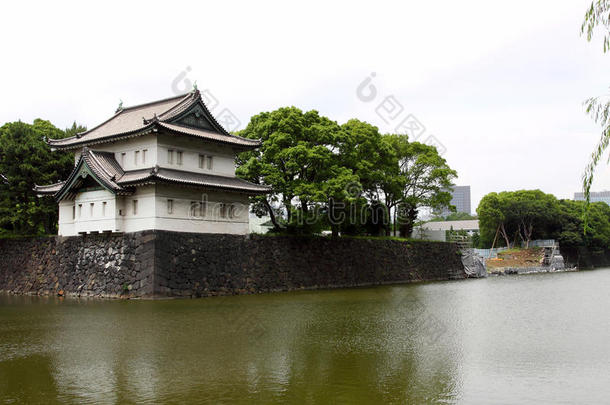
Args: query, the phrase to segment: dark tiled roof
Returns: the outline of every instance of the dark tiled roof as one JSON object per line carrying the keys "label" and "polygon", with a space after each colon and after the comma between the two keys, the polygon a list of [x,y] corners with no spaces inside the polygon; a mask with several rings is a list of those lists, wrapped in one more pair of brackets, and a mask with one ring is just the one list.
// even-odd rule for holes
{"label": "dark tiled roof", "polygon": [[229,136],[205,130],[186,127],[174,124],[170,124],[159,121],[159,125],[164,128],[179,133],[198,137],[220,142],[249,147],[255,147],[260,145],[260,141],[251,139],[233,136],[234,135]]}
{"label": "dark tiled roof", "polygon": [[129,171],[125,172],[119,181],[120,183],[125,184],[129,183],[130,184],[136,182],[142,181],[150,178],[152,169],[148,168],[144,169]]}
{"label": "dark tiled roof", "polygon": [[155,167],[146,174],[142,171],[126,172],[124,176],[119,180],[119,184],[124,185],[136,185],[139,183],[145,183],[158,181],[188,185],[198,186],[257,194],[263,194],[271,191],[270,187],[255,184],[239,178],[233,177],[191,172]]}
{"label": "dark tiled roof", "polygon": [[51,139],[47,142],[53,147],[60,148],[75,145],[80,145],[80,146],[107,138],[114,137],[139,131],[151,127],[150,123],[145,125],[143,118],[147,118],[152,119],[155,115],[158,116],[176,107],[190,97],[189,94],[140,105],[139,105],[118,110],[111,118],[90,130],[77,134],[76,136],[62,139]]}
{"label": "dark tiled roof", "polygon": [[[123,176],[124,172],[114,158],[114,154],[110,152],[105,152],[93,151],[85,147],[75,167],[69,177],[53,195],[58,199],[62,199],[65,195],[70,193],[73,188],[78,188],[83,181],[79,175],[83,166],[87,167],[93,175],[98,183],[107,189],[117,194],[129,194],[132,190],[126,189],[117,183],[117,179]],[[50,188],[52,186],[42,186]]]}
{"label": "dark tiled roof", "polygon": [[81,185],[82,181],[79,175],[84,164],[100,184],[107,189],[117,194],[129,194],[133,192],[133,187],[149,183],[163,182],[234,191],[252,194],[261,194],[271,192],[270,188],[252,183],[242,179],[234,177],[189,172],[158,167],[129,171],[123,171],[111,152],[93,151],[85,147],[81,156],[71,175],[66,181],[46,186],[36,186],[35,191],[40,195],[53,195],[58,199],[62,199],[66,195],[70,193],[72,189],[77,188]]}
{"label": "dark tiled roof", "polygon": [[85,148],[82,155],[90,169],[94,172],[97,177],[104,182],[107,186],[115,191],[122,191],[122,187],[117,182],[124,174],[124,172],[114,157],[114,153],[110,152],[104,152],[92,151],[87,148]]}
{"label": "dark tiled roof", "polygon": [[65,183],[65,181],[60,182],[48,185],[45,185],[41,186],[35,185],[34,190],[37,194],[38,196],[49,195],[53,195],[59,191]]}
{"label": "dark tiled roof", "polygon": [[[195,91],[179,96],[139,105],[118,110],[114,116],[90,130],[80,133],[73,137],[61,139],[51,139],[47,142],[52,148],[61,149],[70,149],[99,143],[110,142],[119,138],[141,135],[162,129],[170,132],[202,138],[246,148],[252,148],[260,146],[260,141],[239,137],[228,133],[215,119],[204,104],[199,91]],[[212,125],[213,130],[206,130],[194,129],[171,122],[194,105],[200,105],[203,109],[205,115]]]}

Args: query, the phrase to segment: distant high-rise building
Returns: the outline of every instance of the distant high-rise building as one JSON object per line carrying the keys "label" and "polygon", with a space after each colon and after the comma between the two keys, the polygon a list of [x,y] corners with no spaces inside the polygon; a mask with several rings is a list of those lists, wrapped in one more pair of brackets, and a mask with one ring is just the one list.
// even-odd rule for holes
{"label": "distant high-rise building", "polygon": [[[593,202],[604,202],[609,205],[610,205],[610,191],[603,191],[601,192],[591,192],[590,195],[590,201]],[[582,192],[577,192],[575,193],[574,194],[574,200],[577,201],[584,201],[584,193]]]}
{"label": "distant high-rise building", "polygon": [[[470,186],[454,186],[452,192],[451,190],[452,198],[450,204],[456,207],[456,212],[461,212],[471,214],[471,193]],[[452,212],[447,209],[444,209],[441,215],[446,216]]]}

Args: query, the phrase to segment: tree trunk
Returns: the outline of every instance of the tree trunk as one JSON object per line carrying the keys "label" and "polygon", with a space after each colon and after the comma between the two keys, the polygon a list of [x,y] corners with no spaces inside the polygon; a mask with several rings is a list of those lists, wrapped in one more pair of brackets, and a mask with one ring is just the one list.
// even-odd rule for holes
{"label": "tree trunk", "polygon": [[[525,244],[525,248],[529,248],[529,245],[533,231],[533,224],[531,223],[530,222],[529,226],[523,221],[522,220],[519,226],[519,234],[521,238]],[[521,233],[521,226],[523,227],[523,231]]]}
{"label": "tree trunk", "polygon": [[289,224],[291,223],[292,215],[292,209],[291,202],[292,198],[290,197],[285,197],[283,200],[284,206],[286,210],[287,216],[287,223]]}
{"label": "tree trunk", "polygon": [[267,199],[265,197],[264,202],[264,204],[266,207],[269,213],[269,215],[275,230],[280,231],[281,229],[278,223],[274,212]]}
{"label": "tree trunk", "polygon": [[392,222],[391,218],[392,218],[391,214],[391,210],[390,205],[389,207],[387,203],[386,206],[385,204],[387,211],[388,214],[388,218],[390,218],[390,222],[389,226],[385,229],[385,236],[391,236],[392,231],[391,226],[392,228]]}
{"label": "tree trunk", "polygon": [[491,251],[493,251],[499,233],[500,227],[501,226],[498,226],[493,240],[490,252],[488,256],[488,259],[491,255]]}
{"label": "tree trunk", "polygon": [[527,247],[527,243],[525,233],[526,235],[525,227],[525,225],[522,233],[521,227],[523,223],[523,222],[518,225],[518,234],[522,241],[522,242],[526,244],[526,248]]}
{"label": "tree trunk", "polygon": [[532,233],[534,230],[534,225],[530,223],[530,224],[527,228],[524,223],[523,225],[523,229],[525,232],[525,236],[527,237],[527,241],[525,243],[525,247],[529,249],[530,245],[530,241],[532,240]]}
{"label": "tree trunk", "polygon": [[401,221],[399,233],[401,237],[407,238],[411,236],[413,229],[414,223],[417,217],[417,209],[411,206],[408,206],[404,208],[406,212],[404,216],[405,218]]}
{"label": "tree trunk", "polygon": [[508,248],[510,248],[510,240],[507,234],[506,230],[503,223],[500,224],[500,229],[501,233],[505,240],[507,249]]}

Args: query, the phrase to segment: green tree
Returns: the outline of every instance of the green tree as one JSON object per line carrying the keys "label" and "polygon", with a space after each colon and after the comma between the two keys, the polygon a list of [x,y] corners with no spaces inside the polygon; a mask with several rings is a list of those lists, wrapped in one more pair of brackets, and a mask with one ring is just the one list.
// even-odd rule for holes
{"label": "green tree", "polygon": [[56,232],[58,210],[56,202],[50,197],[38,198],[32,190],[35,185],[50,184],[67,178],[74,165],[73,154],[67,153],[51,152],[45,142],[46,138],[63,138],[85,129],[75,124],[64,131],[57,128],[48,121],[37,119],[31,125],[20,121],[5,124],[0,129],[0,171],[7,180],[0,183],[0,228],[14,234],[47,234]]}
{"label": "green tree", "polygon": [[548,229],[551,227],[557,212],[557,199],[552,195],[546,194],[539,190],[521,190],[507,194],[507,213],[516,225],[517,230],[516,234],[525,244],[527,248],[533,237],[543,238],[548,235]]}
{"label": "green tree", "polygon": [[498,235],[502,236],[506,246],[510,246],[509,230],[507,224],[508,222],[505,194],[492,192],[484,196],[481,200],[477,208],[477,214],[479,218],[480,238],[481,243],[485,246],[490,246],[494,245]]}
{"label": "green tree", "polygon": [[[456,175],[434,147],[415,142],[409,143],[407,137],[382,135],[376,126],[354,119],[350,120],[341,126],[314,111],[304,112],[292,106],[255,115],[240,135],[263,140],[259,149],[242,153],[237,158],[237,175],[252,182],[272,186],[272,194],[252,198],[252,211],[258,215],[269,214],[276,230],[284,229],[297,232],[311,233],[328,226],[336,237],[339,233],[354,234],[389,234],[389,213],[399,206],[405,208],[406,216],[401,217],[404,225],[403,234],[409,235],[419,207],[428,206],[432,207],[447,206],[452,196],[447,191]],[[273,208],[279,204],[280,210]]]}
{"label": "green tree", "polygon": [[[339,158],[341,165],[351,170],[353,174],[357,176],[357,183],[350,184],[349,189],[351,199],[348,203],[352,229],[359,228],[363,232],[374,235],[389,234],[389,213],[396,203],[389,186],[398,180],[398,162],[396,152],[386,135],[382,135],[376,127],[368,123],[356,119],[352,119],[341,126],[343,134],[339,148]],[[359,187],[365,199],[358,200],[354,192]],[[397,186],[397,192],[401,191],[402,183]],[[356,211],[359,215],[354,216],[352,211]]]}
{"label": "green tree", "polygon": [[[583,177],[583,187],[585,198],[584,212],[585,216],[585,233],[587,229],[590,200],[590,191],[594,176],[595,169],[607,150],[610,143],[610,100],[597,97],[593,97],[585,101],[586,110],[592,117],[602,128],[600,140],[591,155],[589,162],[586,167]],[[603,32],[603,53],[610,51],[610,0],[595,0],[591,4],[586,13],[581,28],[581,33],[586,35],[587,40],[590,42],[597,27]]]}
{"label": "green tree", "polygon": [[554,236],[559,242],[561,246],[570,247],[584,246],[592,248],[603,249],[607,249],[610,244],[610,206],[602,202],[591,203],[588,224],[589,229],[585,234],[584,227],[584,222],[582,216],[582,211],[585,203],[582,201],[560,200],[558,203],[558,212],[556,216],[557,225]]}
{"label": "green tree", "polygon": [[339,158],[341,165],[352,170],[358,177],[362,190],[369,200],[380,200],[379,187],[389,173],[396,173],[397,159],[395,151],[385,136],[380,133],[377,127],[365,122],[355,119],[351,119],[346,123],[341,125],[342,135],[339,147]]}
{"label": "green tree", "polygon": [[420,208],[425,207],[436,209],[449,206],[452,197],[448,191],[453,185],[453,181],[457,176],[457,172],[451,169],[444,158],[438,154],[436,147],[416,142],[408,142],[407,137],[399,136],[391,136],[390,141],[394,148],[398,162],[398,174],[395,178],[395,184],[388,188],[394,192],[394,186],[398,184],[402,187],[398,194],[394,195],[393,199],[398,201],[398,208],[397,223],[401,236],[406,237],[410,236]]}
{"label": "green tree", "polygon": [[281,202],[288,226],[294,229],[305,228],[319,220],[320,204],[327,205],[331,199],[343,198],[343,193],[348,184],[358,180],[349,170],[344,170],[339,163],[337,153],[342,133],[338,124],[314,111],[304,112],[295,107],[286,107],[270,112],[264,112],[252,117],[246,128],[240,132],[241,136],[262,140],[262,145],[259,149],[240,154],[237,159],[237,175],[250,181],[271,186],[273,190],[272,194],[253,198],[253,211],[259,214],[266,210],[270,215],[276,231],[282,228],[277,218],[278,212],[273,210],[272,203]]}
{"label": "green tree", "polygon": [[480,237],[480,246],[491,247],[499,234],[508,247],[510,239],[513,235],[516,243],[520,238],[528,247],[530,240],[552,238],[558,240],[561,246],[571,247],[582,246],[607,249],[610,244],[610,207],[604,203],[594,203],[590,205],[589,230],[586,234],[582,211],[585,203],[581,201],[557,200],[553,195],[544,193],[539,190],[523,190],[512,192],[491,193],[483,197],[477,209],[479,215]]}

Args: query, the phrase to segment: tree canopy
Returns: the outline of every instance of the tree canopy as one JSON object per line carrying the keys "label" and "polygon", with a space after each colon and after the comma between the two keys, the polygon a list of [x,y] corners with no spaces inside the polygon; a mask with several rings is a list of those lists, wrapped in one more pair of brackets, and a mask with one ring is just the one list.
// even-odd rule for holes
{"label": "tree canopy", "polygon": [[64,131],[57,128],[48,121],[37,119],[31,124],[25,123],[20,121],[8,123],[0,127],[0,172],[4,178],[0,185],[0,228],[4,233],[19,234],[44,234],[55,233],[57,225],[57,217],[58,213],[57,204],[52,198],[38,198],[33,190],[34,185],[50,184],[67,178],[74,165],[73,155],[69,153],[51,152],[45,142],[45,138],[60,138],[70,136],[86,129],[75,124]]}
{"label": "tree canopy", "polygon": [[481,246],[487,247],[503,245],[508,246],[523,242],[527,247],[532,239],[545,239],[550,238],[558,240],[562,246],[584,246],[606,248],[610,245],[610,207],[603,202],[591,204],[590,223],[590,231],[586,234],[582,213],[585,202],[580,201],[558,200],[552,195],[546,194],[539,190],[522,190],[511,192],[490,193],[483,197],[477,209],[479,220],[480,236],[479,240]]}
{"label": "tree canopy", "polygon": [[434,147],[416,142],[409,142],[406,136],[380,134],[377,127],[354,118],[341,125],[313,111],[304,112],[293,106],[255,115],[239,135],[250,138],[257,138],[264,141],[260,149],[240,154],[237,159],[237,174],[250,181],[271,186],[273,194],[253,198],[252,210],[258,215],[269,213],[276,230],[286,229],[301,232],[313,232],[329,226],[335,236],[340,232],[351,234],[390,234],[390,212],[406,212],[397,218],[405,236],[409,236],[418,208],[447,206],[451,198],[447,190],[456,176]]}
{"label": "tree canopy", "polygon": [[[313,233],[330,228],[334,234],[353,234],[389,235],[391,231],[391,213],[403,236],[409,236],[419,208],[448,206],[451,196],[447,191],[456,175],[433,146],[408,141],[406,136],[382,134],[377,127],[354,118],[341,125],[313,110],[305,112],[295,107],[286,107],[253,116],[241,136],[263,140],[260,149],[241,153],[236,157],[237,175],[255,183],[269,185],[274,190],[271,194],[253,197],[251,208],[258,216],[269,214],[276,231]],[[37,119],[31,124],[20,122],[7,123],[0,128],[0,232],[19,234],[55,233],[57,224],[57,204],[52,198],[38,198],[32,189],[37,184],[50,184],[67,178],[73,168],[74,158],[70,153],[51,152],[44,139],[71,136],[86,129],[77,125],[62,131],[47,121]]]}
{"label": "tree canopy", "polygon": [[292,227],[298,227],[297,223],[310,225],[318,223],[316,206],[327,203],[331,198],[343,198],[349,183],[358,183],[358,178],[351,171],[340,165],[337,152],[343,135],[339,125],[315,111],[304,112],[294,107],[286,107],[270,112],[264,112],[253,117],[240,135],[249,138],[261,139],[263,143],[259,149],[243,153],[237,157],[237,175],[258,184],[265,184],[272,187],[273,193],[269,195],[254,197],[253,212],[260,214],[267,211],[270,215],[275,228],[281,228],[277,217],[278,212],[271,207],[274,202],[281,202],[286,214],[286,223]]}

